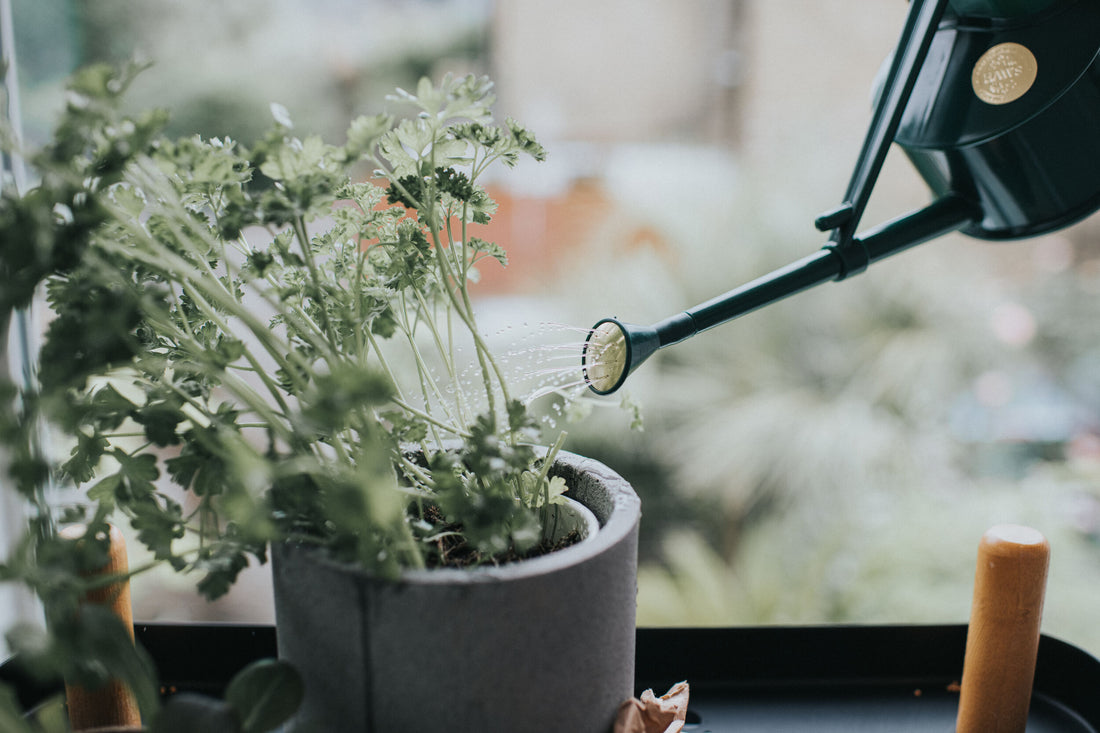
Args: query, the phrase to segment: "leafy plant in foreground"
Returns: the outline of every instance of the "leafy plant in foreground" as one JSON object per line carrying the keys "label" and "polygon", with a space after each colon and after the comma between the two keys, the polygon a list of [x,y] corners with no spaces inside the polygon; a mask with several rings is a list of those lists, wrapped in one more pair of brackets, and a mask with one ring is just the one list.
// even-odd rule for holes
{"label": "leafy plant in foreground", "polygon": [[[103,543],[61,540],[54,525],[82,520],[96,538],[110,517],[124,516],[157,563],[199,575],[198,589],[210,598],[222,595],[250,562],[264,562],[269,541],[290,539],[322,545],[333,555],[385,575],[438,563],[443,541],[464,543],[482,561],[530,552],[539,543],[546,514],[565,488],[545,471],[562,438],[540,463],[538,426],[517,398],[479,330],[470,288],[483,261],[507,261],[502,249],[474,235],[496,206],[477,182],[491,165],[546,155],[532,135],[512,120],[498,126],[491,117],[491,84],[486,78],[448,78],[393,98],[409,115],[361,117],[351,123],[343,146],[296,134],[284,109],[273,107],[274,125],[250,150],[229,139],[165,138],[163,112],[123,115],[118,102],[137,70],[91,67],[76,75],[52,142],[30,158],[42,181],[22,198],[6,190],[0,208],[0,319],[29,303],[43,284],[54,316],[44,336],[36,391],[5,389],[0,434],[10,447],[12,483],[35,508],[31,531],[0,571],[0,578],[25,580],[44,598],[53,631],[77,622],[76,600],[87,585],[78,570],[96,567]],[[88,501],[60,510],[46,502],[42,488],[51,477],[83,487]],[[43,421],[67,440],[60,456],[44,453],[37,437]],[[21,635],[23,650],[55,643]],[[82,628],[83,640],[117,632],[107,624],[95,635]],[[141,659],[125,661],[136,679]]]}

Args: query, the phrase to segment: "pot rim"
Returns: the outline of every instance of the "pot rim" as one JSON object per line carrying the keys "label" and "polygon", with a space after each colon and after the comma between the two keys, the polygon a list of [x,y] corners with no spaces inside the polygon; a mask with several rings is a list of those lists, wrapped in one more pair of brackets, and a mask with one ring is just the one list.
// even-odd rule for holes
{"label": "pot rim", "polygon": [[572,498],[562,496],[563,503],[552,505],[558,507],[559,511],[566,510],[573,512],[575,516],[579,517],[583,525],[583,534],[574,544],[590,541],[595,538],[600,529],[599,520],[589,508]]}
{"label": "pot rim", "polygon": [[[405,569],[396,580],[382,580],[387,584],[424,585],[450,585],[503,582],[535,577],[580,564],[619,544],[633,529],[640,519],[640,500],[628,482],[601,462],[566,451],[559,451],[550,475],[563,475],[570,484],[569,490],[582,488],[575,483],[583,476],[587,477],[607,506],[596,507],[573,496],[565,497],[589,508],[596,517],[600,527],[598,532],[571,546],[537,557],[495,566],[480,566],[472,568]],[[290,542],[280,544],[280,551],[302,551],[310,554],[314,561],[345,572],[360,575],[367,579],[374,578],[373,574],[353,564],[331,559],[313,547]]]}

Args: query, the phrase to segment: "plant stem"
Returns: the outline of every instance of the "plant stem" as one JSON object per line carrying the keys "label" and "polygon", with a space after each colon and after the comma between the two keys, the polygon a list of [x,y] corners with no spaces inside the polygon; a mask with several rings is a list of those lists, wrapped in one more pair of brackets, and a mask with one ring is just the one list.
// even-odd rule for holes
{"label": "plant stem", "polygon": [[322,280],[312,252],[312,245],[308,235],[305,223],[301,216],[296,216],[292,224],[295,235],[299,243],[308,271],[313,282],[314,292],[314,298],[321,317],[321,327],[332,343],[338,343],[338,339],[329,319],[326,305],[323,300],[325,293]]}
{"label": "plant stem", "polygon": [[[454,306],[453,310],[466,327],[473,340],[480,369],[489,412],[495,413],[495,398],[489,364],[487,358],[487,348],[479,333],[466,287],[464,283],[458,283],[443,247],[439,230],[429,223],[429,231],[431,235],[437,263],[440,269],[441,281],[444,285],[443,289],[447,294]],[[461,299],[448,285],[452,283],[461,295]]]}
{"label": "plant stem", "polygon": [[557,439],[544,458],[538,476],[538,486],[542,487],[543,495],[542,525],[545,527],[549,521],[550,493],[550,486],[547,476],[557,456],[563,446],[568,433],[561,431]]}
{"label": "plant stem", "polygon": [[[447,376],[451,383],[457,386],[459,381],[456,366],[456,356],[453,346],[453,341],[448,344],[444,343],[431,309],[420,290],[414,290],[413,293],[417,300],[419,311],[425,315],[424,320],[430,331],[437,350],[441,357],[447,372]],[[469,419],[463,399],[461,390],[456,388],[455,395],[455,406],[457,414],[457,421],[463,424],[469,423]],[[442,398],[437,385],[436,392]]]}

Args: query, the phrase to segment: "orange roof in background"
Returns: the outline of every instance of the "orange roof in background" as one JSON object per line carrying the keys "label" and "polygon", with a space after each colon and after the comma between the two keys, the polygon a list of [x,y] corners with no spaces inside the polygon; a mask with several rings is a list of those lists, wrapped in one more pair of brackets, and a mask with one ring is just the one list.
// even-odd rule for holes
{"label": "orange roof in background", "polygon": [[494,295],[541,288],[544,279],[553,276],[571,260],[583,257],[582,249],[592,244],[601,223],[608,215],[613,203],[598,183],[581,181],[559,194],[547,197],[523,196],[501,188],[489,188],[488,193],[499,205],[490,224],[476,227],[475,235],[498,244],[508,253],[508,265],[506,269],[494,261],[486,261],[479,264],[481,279],[474,291],[481,295]]}
{"label": "orange roof in background", "polygon": [[507,269],[490,259],[479,264],[481,279],[474,291],[477,295],[497,295],[524,291],[535,292],[542,290],[546,282],[587,257],[585,250],[602,245],[629,251],[646,245],[664,249],[664,238],[651,227],[643,224],[614,235],[615,241],[601,242],[608,222],[623,215],[600,183],[590,180],[578,180],[562,193],[550,196],[523,196],[502,188],[489,187],[488,193],[498,204],[498,209],[490,224],[475,227],[470,234],[501,245],[509,256]]}

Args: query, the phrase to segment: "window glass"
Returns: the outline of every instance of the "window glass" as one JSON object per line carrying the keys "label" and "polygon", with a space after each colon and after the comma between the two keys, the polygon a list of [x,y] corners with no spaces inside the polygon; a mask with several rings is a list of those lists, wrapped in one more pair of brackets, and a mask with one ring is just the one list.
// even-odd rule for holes
{"label": "window glass", "polygon": [[[585,403],[585,419],[569,424],[570,449],[602,460],[628,478],[644,498],[638,623],[652,625],[963,623],[967,620],[978,539],[988,527],[1005,521],[1032,525],[1045,533],[1054,547],[1044,629],[1100,654],[1100,631],[1092,620],[1100,602],[1100,366],[1095,300],[1100,288],[1100,225],[1093,219],[1033,241],[990,244],[954,234],[899,255],[844,283],[817,288],[663,351],[629,380],[625,393]],[[521,167],[493,185],[502,208],[488,233],[510,251],[509,269],[483,272],[484,305],[504,338],[551,341],[608,315],[650,324],[815,251],[824,241],[812,220],[840,202],[870,118],[871,89],[905,22],[905,3],[809,3],[798,0],[601,0],[515,1],[453,0],[233,0],[15,0],[27,137],[40,140],[58,103],[63,77],[78,64],[144,55],[155,63],[134,86],[131,104],[169,107],[175,132],[251,139],[268,125],[270,102],[283,104],[298,127],[338,141],[348,117],[378,109],[388,91],[446,71],[488,73],[498,82],[499,111],[531,126],[551,153],[546,165]],[[186,581],[169,577],[134,588],[139,618],[269,621],[270,594],[261,568],[224,604],[198,602]],[[864,220],[870,226],[924,205],[929,193],[902,155],[890,155]],[[631,430],[632,404],[639,406],[645,430]],[[547,418],[565,421],[548,397]]]}

